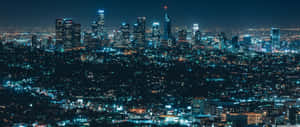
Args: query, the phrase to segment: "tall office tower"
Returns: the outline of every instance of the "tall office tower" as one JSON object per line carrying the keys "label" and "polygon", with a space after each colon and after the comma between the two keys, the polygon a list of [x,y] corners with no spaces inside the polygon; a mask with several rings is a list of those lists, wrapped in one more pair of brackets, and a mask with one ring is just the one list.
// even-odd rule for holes
{"label": "tall office tower", "polygon": [[5,32],[2,36],[2,43],[6,43],[7,41],[7,34]]}
{"label": "tall office tower", "polygon": [[62,45],[63,41],[64,27],[64,19],[56,19],[56,27],[55,25],[56,29],[56,42],[58,45]]}
{"label": "tall office tower", "polygon": [[120,32],[121,30],[121,40],[124,41],[129,41],[130,37],[130,25],[127,23],[123,22],[121,25]]}
{"label": "tall office tower", "polygon": [[202,34],[199,30],[195,32],[194,40],[196,44],[197,42],[197,44],[201,43],[202,35]]}
{"label": "tall office tower", "polygon": [[3,43],[3,39],[1,34],[0,39],[0,45],[1,47]]}
{"label": "tall office tower", "polygon": [[73,48],[73,46],[77,46],[76,47],[80,45],[81,37],[81,25],[79,24],[74,23],[72,19],[68,18],[64,18],[62,19],[57,19],[56,22],[56,39],[58,44],[63,45],[64,48],[67,49]]}
{"label": "tall office tower", "polygon": [[146,39],[145,34],[146,36],[146,17],[138,17],[137,20],[138,28],[138,32],[141,33],[141,40],[144,42]]}
{"label": "tall office tower", "polygon": [[97,37],[101,40],[104,40],[105,31],[104,30],[105,18],[104,11],[103,9],[99,9],[98,12],[96,21],[97,27],[97,35],[96,33]]}
{"label": "tall office tower", "polygon": [[52,37],[49,36],[47,40],[47,48],[54,48],[54,43]]}
{"label": "tall office tower", "polygon": [[237,36],[233,36],[232,39],[232,47],[236,49],[239,49],[239,43],[238,45],[239,41],[239,37]]}
{"label": "tall office tower", "polygon": [[72,33],[72,47],[80,47],[81,45],[81,25],[79,24],[73,24],[72,29],[73,30]]}
{"label": "tall office tower", "polygon": [[178,33],[178,40],[181,41],[186,41],[187,39],[187,30],[185,29],[181,29],[183,30],[179,30]]}
{"label": "tall office tower", "polygon": [[3,44],[4,46],[3,41],[4,43],[3,39],[2,34],[0,37],[0,48],[3,48]]}
{"label": "tall office tower", "polygon": [[156,44],[154,45],[158,46],[158,44],[160,41],[160,23],[158,22],[154,22],[152,25],[152,41]]}
{"label": "tall office tower", "polygon": [[65,18],[64,21],[64,28],[63,39],[64,43],[63,41],[64,45],[63,43],[65,49],[69,49],[72,48],[73,34],[73,20],[69,18]]}
{"label": "tall office tower", "polygon": [[146,17],[139,17],[138,16],[137,21],[136,25],[135,23],[133,27],[134,41],[143,46],[145,41],[146,41],[146,36],[145,38],[146,32]]}
{"label": "tall office tower", "polygon": [[220,42],[219,43],[219,48],[220,50],[224,50],[226,46],[226,39],[227,41],[226,36],[224,32],[222,32],[218,34],[218,38]]}
{"label": "tall office tower", "polygon": [[33,35],[31,40],[32,44],[33,49],[34,48],[37,48],[38,46],[38,42],[37,35]]}
{"label": "tall office tower", "polygon": [[196,32],[199,31],[199,24],[193,24],[192,33],[193,37],[195,37]]}
{"label": "tall office tower", "polygon": [[172,39],[172,32],[171,23],[171,19],[168,15],[167,11],[168,7],[166,6],[164,6],[165,13],[164,16],[164,38],[162,39],[167,40]]}
{"label": "tall office tower", "polygon": [[277,50],[280,49],[280,29],[278,28],[272,28],[271,33],[272,48],[273,50]]}

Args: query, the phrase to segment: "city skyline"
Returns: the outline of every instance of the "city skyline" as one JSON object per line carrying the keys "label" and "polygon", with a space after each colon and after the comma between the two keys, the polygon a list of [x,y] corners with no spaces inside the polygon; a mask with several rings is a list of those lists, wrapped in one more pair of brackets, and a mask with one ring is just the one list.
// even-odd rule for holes
{"label": "city skyline", "polygon": [[50,127],[54,126],[65,127],[131,127],[135,126],[146,127],[300,127],[300,15],[297,1],[267,0],[262,1],[256,0],[249,1],[233,0],[176,0],[75,0],[51,0],[46,1],[36,0],[18,1],[4,1],[0,11],[3,20],[0,21],[0,127]]}
{"label": "city skyline", "polygon": [[199,23],[201,28],[210,29],[222,28],[235,29],[247,26],[255,25],[271,27],[272,26],[288,26],[292,25],[296,26],[300,23],[300,16],[297,14],[300,10],[296,5],[300,2],[295,1],[291,2],[284,2],[281,0],[272,0],[261,1],[255,0],[248,3],[236,0],[222,1],[218,0],[208,1],[204,1],[188,0],[188,2],[184,1],[165,1],[161,0],[143,1],[132,0],[126,1],[115,0],[111,1],[104,0],[100,1],[91,0],[89,1],[71,1],[67,0],[61,1],[54,0],[41,2],[36,0],[22,1],[18,1],[19,4],[15,5],[16,1],[12,0],[13,1],[5,1],[2,8],[0,10],[0,14],[4,18],[0,22],[0,27],[14,26],[21,27],[41,26],[41,27],[53,25],[53,19],[60,17],[69,17],[74,19],[84,26],[89,26],[94,17],[96,11],[100,8],[105,9],[106,25],[114,27],[119,25],[121,22],[125,21],[131,24],[135,21],[136,17],[142,16],[146,16],[149,21],[163,21],[163,7],[166,3],[169,6],[168,13],[174,20],[174,25],[179,26],[189,26],[194,23]]}

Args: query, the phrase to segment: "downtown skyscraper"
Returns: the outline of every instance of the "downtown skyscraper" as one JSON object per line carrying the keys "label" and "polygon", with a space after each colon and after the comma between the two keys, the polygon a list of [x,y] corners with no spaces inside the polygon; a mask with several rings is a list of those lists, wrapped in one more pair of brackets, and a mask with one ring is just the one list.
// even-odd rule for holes
{"label": "downtown skyscraper", "polygon": [[100,40],[104,40],[105,38],[105,28],[104,30],[105,22],[105,16],[104,12],[106,12],[102,9],[100,9],[97,11],[97,15],[95,21],[92,22],[92,27],[91,25],[92,29],[93,35]]}
{"label": "downtown skyscraper", "polygon": [[134,40],[137,44],[141,45],[145,45],[144,44],[146,40],[146,17],[139,17],[137,18],[137,22],[138,23],[134,24],[133,29]]}
{"label": "downtown skyscraper", "polygon": [[81,45],[81,25],[73,22],[74,21],[70,18],[61,18],[56,20],[56,40],[57,44],[65,49],[70,49],[76,47],[80,47]]}
{"label": "downtown skyscraper", "polygon": [[121,24],[120,32],[121,30],[121,40],[124,41],[129,41],[130,37],[130,25],[128,23],[124,22]]}
{"label": "downtown skyscraper", "polygon": [[272,28],[271,31],[271,38],[272,44],[271,42],[272,46],[272,50],[276,50],[280,49],[280,29],[278,28]]}
{"label": "downtown skyscraper", "polygon": [[152,42],[155,44],[153,44],[155,48],[159,46],[160,44],[160,35],[161,37],[160,32],[160,23],[158,22],[153,22],[152,27]]}
{"label": "downtown skyscraper", "polygon": [[168,6],[164,6],[164,11],[165,9],[164,16],[164,38],[162,39],[167,40],[168,40],[172,38],[172,29],[171,22],[172,24],[171,19],[170,17],[169,17],[167,12]]}

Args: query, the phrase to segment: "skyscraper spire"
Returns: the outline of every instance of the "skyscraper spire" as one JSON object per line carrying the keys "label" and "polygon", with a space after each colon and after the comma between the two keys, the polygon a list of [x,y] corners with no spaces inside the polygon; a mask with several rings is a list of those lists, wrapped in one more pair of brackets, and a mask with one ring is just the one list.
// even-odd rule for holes
{"label": "skyscraper spire", "polygon": [[164,21],[164,38],[162,39],[167,40],[169,40],[171,37],[171,33],[172,35],[171,31],[172,33],[171,28],[171,19],[168,15],[167,11],[168,9],[168,7],[165,3],[163,9],[164,7],[164,19],[163,17]]}
{"label": "skyscraper spire", "polygon": [[167,13],[168,9],[168,6],[166,1],[163,2],[164,15],[165,17],[169,15]]}
{"label": "skyscraper spire", "polygon": [[168,7],[167,5],[164,5],[164,10],[167,11]]}

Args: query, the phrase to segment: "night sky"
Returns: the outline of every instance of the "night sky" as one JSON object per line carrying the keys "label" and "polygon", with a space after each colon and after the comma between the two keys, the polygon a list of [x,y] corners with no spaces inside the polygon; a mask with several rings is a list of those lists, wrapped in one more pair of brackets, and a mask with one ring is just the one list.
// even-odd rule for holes
{"label": "night sky", "polygon": [[[70,17],[84,26],[86,26],[92,21],[96,14],[97,8],[104,8],[106,12],[106,23],[110,26],[116,26],[123,21],[126,21],[133,24],[137,16],[148,16],[149,22],[156,19],[161,20],[163,13],[163,6],[164,0],[1,0],[0,14],[1,18],[0,23],[0,27],[7,26],[49,26],[53,25],[56,18],[61,17]],[[174,20],[175,24],[180,25],[188,25],[194,23],[198,23],[203,27],[237,27],[251,24],[262,25],[295,25],[300,24],[300,0],[216,0],[168,0],[169,14]]]}

